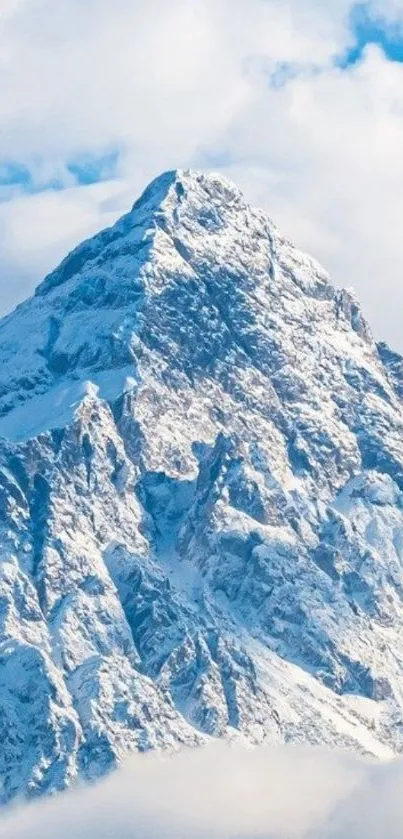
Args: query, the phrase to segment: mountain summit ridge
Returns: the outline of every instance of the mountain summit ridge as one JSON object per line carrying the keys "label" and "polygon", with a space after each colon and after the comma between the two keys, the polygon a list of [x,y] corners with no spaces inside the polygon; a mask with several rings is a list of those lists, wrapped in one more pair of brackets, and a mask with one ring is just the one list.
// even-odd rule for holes
{"label": "mountain summit ridge", "polygon": [[[0,372],[0,415],[9,412],[10,404],[2,396],[13,377],[17,352],[13,338],[21,331],[28,339],[27,351],[32,353],[33,376],[27,387],[18,388],[18,400],[31,397],[39,378],[46,378],[46,387],[69,370],[69,360],[65,353],[57,354],[57,346],[60,341],[61,318],[70,317],[72,322],[90,309],[102,309],[106,318],[119,308],[140,306],[146,294],[156,294],[177,275],[190,281],[198,279],[186,250],[186,240],[195,233],[196,256],[200,236],[211,268],[209,284],[216,286],[214,272],[221,265],[227,272],[241,270],[245,274],[243,239],[250,239],[248,259],[253,261],[261,278],[276,270],[276,248],[284,248],[298,263],[298,274],[291,272],[290,279],[301,286],[304,293],[334,298],[338,313],[356,317],[362,329],[369,331],[355,299],[345,289],[337,293],[330,283],[327,275],[316,261],[298,251],[280,235],[271,221],[264,212],[250,207],[236,187],[220,175],[208,175],[190,170],[172,170],[156,178],[146,189],[130,211],[111,227],[85,241],[71,252],[53,272],[37,287],[34,297],[22,304],[2,321],[3,325],[11,324],[12,339],[9,346],[3,339],[1,345],[3,364],[9,362],[12,370]],[[83,355],[82,367],[102,369],[101,361],[81,343],[72,356]],[[133,349],[121,347],[123,359],[111,359],[112,367],[132,361]],[[25,382],[29,359],[23,358],[22,375]],[[112,332],[107,335],[117,345],[122,340]],[[49,311],[44,299],[50,294]],[[43,372],[38,362],[43,357]],[[120,323],[116,332],[123,332]]]}
{"label": "mountain summit ridge", "polygon": [[251,741],[328,743],[383,757],[402,749],[403,585],[403,463],[402,360],[384,345],[377,346],[353,293],[335,289],[319,264],[292,246],[263,211],[249,206],[238,189],[218,175],[174,170],[153,181],[130,211],[112,227],[81,244],[37,287],[36,294],[0,322],[0,532],[0,726],[4,747],[0,762],[3,800],[63,788],[78,777],[97,778],[134,750],[195,744],[211,737],[244,737]]}
{"label": "mountain summit ridge", "polygon": [[160,226],[164,230],[163,223],[164,217],[171,220],[178,212],[182,200],[198,193],[198,197],[203,194],[205,199],[218,198],[221,203],[225,200],[237,204],[239,208],[245,209],[247,205],[240,190],[229,180],[217,173],[206,174],[196,170],[186,170],[174,169],[165,172],[155,178],[145,189],[142,194],[133,205],[130,211],[122,217],[111,227],[91,237],[76,248],[63,260],[60,266],[43,280],[36,289],[35,294],[42,294],[54,287],[54,279],[63,266],[69,263],[74,256],[85,250],[89,243],[99,240],[100,236],[102,246],[126,235],[135,227],[139,227],[142,231],[142,224],[154,222],[156,231]]}

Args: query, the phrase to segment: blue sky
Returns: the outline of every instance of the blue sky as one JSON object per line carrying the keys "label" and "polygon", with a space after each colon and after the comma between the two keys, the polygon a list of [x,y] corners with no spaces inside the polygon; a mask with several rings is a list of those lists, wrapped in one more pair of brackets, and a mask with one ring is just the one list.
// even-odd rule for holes
{"label": "blue sky", "polygon": [[26,192],[38,192],[48,189],[61,190],[71,185],[71,178],[78,185],[86,186],[115,177],[119,158],[119,149],[115,149],[94,155],[87,153],[66,161],[63,167],[63,176],[50,175],[48,179],[41,179],[37,183],[29,165],[12,160],[5,160],[0,163],[0,186],[18,186]]}
{"label": "blue sky", "polygon": [[325,265],[337,284],[355,287],[376,334],[403,348],[399,312],[402,299],[403,244],[400,229],[403,207],[403,0],[373,0],[355,5],[348,0],[197,0],[153,0],[149,5],[134,0],[75,0],[2,0],[0,19],[1,86],[0,93],[0,315],[29,294],[44,275],[79,241],[111,223],[129,208],[148,181],[163,170],[178,167],[217,168],[239,184],[251,201],[265,207],[284,232]]}
{"label": "blue sky", "polygon": [[366,3],[359,3],[352,8],[349,21],[354,43],[345,51],[340,64],[347,67],[360,60],[366,47],[371,44],[375,44],[380,47],[390,61],[403,62],[403,30],[399,24],[392,24],[371,10],[371,6]]}

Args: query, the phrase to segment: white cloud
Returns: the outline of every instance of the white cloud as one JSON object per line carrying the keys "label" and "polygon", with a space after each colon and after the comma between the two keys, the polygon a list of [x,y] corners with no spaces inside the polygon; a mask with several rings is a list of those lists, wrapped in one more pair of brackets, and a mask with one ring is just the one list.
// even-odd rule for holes
{"label": "white cloud", "polygon": [[112,223],[130,205],[131,197],[124,182],[116,180],[87,186],[71,186],[60,192],[48,190],[31,195],[17,192],[9,202],[0,203],[0,240],[1,246],[0,269],[0,299],[3,312],[11,309],[16,300],[24,299],[28,291],[80,241]]}
{"label": "white cloud", "polygon": [[[66,191],[24,196],[8,191],[8,202],[0,206],[0,285],[0,309],[5,309],[22,296],[73,244],[125,211],[148,180],[162,170],[178,166],[210,166],[221,157],[223,169],[243,186],[248,196],[264,205],[287,234],[322,260],[339,284],[355,286],[376,333],[402,349],[399,309],[403,263],[403,242],[398,228],[403,208],[403,168],[401,152],[403,137],[403,66],[389,62],[376,48],[369,48],[360,64],[344,72],[334,67],[334,56],[343,53],[352,39],[347,24],[352,0],[182,0],[152,0],[146,4],[134,0],[70,0],[66,4],[45,0],[9,0],[0,17],[0,72],[6,83],[0,86],[0,159],[15,159],[29,166],[38,185],[57,177],[65,180]],[[121,149],[118,180],[95,188],[72,186],[65,164],[79,153],[99,154],[112,147]],[[372,0],[372,7],[395,23],[403,13],[402,0]],[[280,88],[269,85],[270,74],[283,62],[296,66],[297,75]],[[105,208],[105,197],[111,195],[114,201]]]}
{"label": "white cloud", "polygon": [[403,810],[401,792],[403,777],[402,761],[378,766],[349,755],[317,749],[293,747],[247,749],[233,745],[217,744],[203,749],[184,752],[174,757],[137,756],[122,770],[91,788],[84,788],[28,806],[19,806],[0,820],[0,832],[9,839],[80,839],[212,839],[356,839],[400,839]]}

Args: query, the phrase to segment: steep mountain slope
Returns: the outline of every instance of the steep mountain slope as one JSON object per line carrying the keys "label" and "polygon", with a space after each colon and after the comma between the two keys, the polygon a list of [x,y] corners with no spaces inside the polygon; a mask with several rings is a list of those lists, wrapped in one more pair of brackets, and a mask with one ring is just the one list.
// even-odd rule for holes
{"label": "steep mountain slope", "polygon": [[352,293],[334,289],[320,266],[285,240],[264,213],[247,205],[239,191],[218,175],[171,171],[152,183],[131,211],[112,228],[81,244],[38,288],[35,295],[0,322],[0,503],[1,525],[0,588],[0,710],[2,799],[61,788],[79,776],[96,778],[133,750],[198,743],[211,736],[243,736],[252,741],[304,741],[341,745],[385,757],[402,749],[403,673],[403,361],[383,344],[377,347]]}

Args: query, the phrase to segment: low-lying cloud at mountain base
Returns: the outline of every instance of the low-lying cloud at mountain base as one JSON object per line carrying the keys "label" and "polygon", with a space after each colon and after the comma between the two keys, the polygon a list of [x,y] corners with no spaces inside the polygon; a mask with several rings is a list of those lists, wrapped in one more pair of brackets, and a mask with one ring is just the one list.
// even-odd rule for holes
{"label": "low-lying cloud at mountain base", "polygon": [[403,762],[377,763],[345,753],[305,747],[253,748],[220,743],[170,756],[152,755],[134,757],[125,767],[92,787],[84,787],[29,805],[18,805],[0,819],[0,836],[10,839],[103,839],[268,839],[400,839],[403,816],[402,784],[403,780]]}

